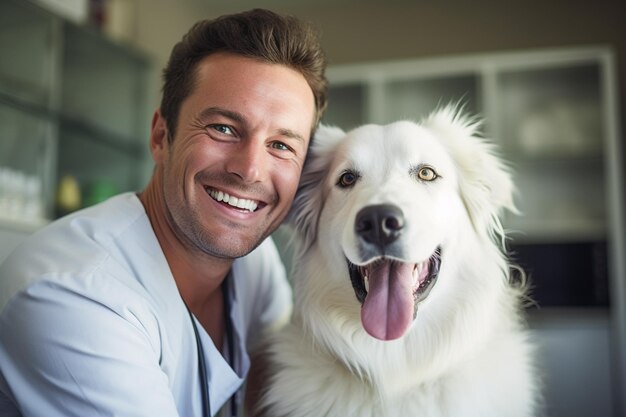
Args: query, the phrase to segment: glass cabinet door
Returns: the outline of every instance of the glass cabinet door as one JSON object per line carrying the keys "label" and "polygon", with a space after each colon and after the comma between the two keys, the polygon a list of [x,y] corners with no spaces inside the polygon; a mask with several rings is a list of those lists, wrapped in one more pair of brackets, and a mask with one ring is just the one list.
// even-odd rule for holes
{"label": "glass cabinet door", "polygon": [[0,51],[2,55],[0,62],[0,216],[6,224],[30,224],[36,227],[49,215],[49,202],[52,194],[56,129],[54,113],[57,94],[55,83],[58,72],[60,20],[25,1],[5,0],[0,3]]}
{"label": "glass cabinet door", "polygon": [[480,97],[480,78],[472,74],[457,75],[438,78],[397,80],[389,81],[385,84],[384,93],[384,101],[380,108],[383,123],[389,123],[401,119],[405,119],[418,121],[432,113],[435,109],[452,104],[462,106],[470,114],[475,115],[479,113],[482,107]]}
{"label": "glass cabinet door", "polygon": [[100,136],[98,132],[93,132],[74,125],[62,123],[58,151],[58,167],[57,176],[60,181],[68,176],[80,186],[80,207],[86,207],[100,202],[120,192],[133,191],[139,191],[142,185],[138,181],[141,165],[137,162],[140,157],[140,147]]}
{"label": "glass cabinet door", "polygon": [[367,120],[367,98],[366,100],[367,89],[365,85],[361,84],[346,84],[344,85],[333,85],[329,86],[328,97],[328,107],[324,115],[322,122],[326,124],[339,127],[346,131],[365,123]]}
{"label": "glass cabinet door", "polygon": [[137,142],[139,133],[145,131],[146,111],[146,79],[148,64],[139,54],[134,55],[129,51],[103,38],[95,33],[88,32],[69,24],[64,29],[64,42],[61,105],[63,115],[77,121],[122,138],[129,142]]}
{"label": "glass cabinet door", "polygon": [[581,65],[506,72],[499,74],[497,95],[499,114],[499,135],[508,159],[512,162],[519,191],[518,205],[523,215],[512,217],[506,222],[509,228],[523,232],[524,239],[544,241],[583,240],[602,238],[606,232],[606,207],[604,143],[606,133],[603,128],[601,89],[601,72],[598,64]]}
{"label": "glass cabinet door", "polygon": [[57,75],[56,64],[58,56],[55,50],[55,46],[58,41],[58,33],[59,23],[57,19],[24,1],[4,0],[0,4],[0,50],[2,54],[0,61],[0,94],[5,95],[47,108],[52,106],[54,77]]}
{"label": "glass cabinet door", "polygon": [[53,149],[52,145],[56,127],[48,120],[25,112],[19,111],[12,107],[0,103],[0,216],[5,220],[30,223],[37,225],[47,216],[48,208],[46,204],[49,191],[52,185],[51,173],[52,169],[51,165]]}
{"label": "glass cabinet door", "polygon": [[604,105],[601,68],[598,62],[529,69],[507,70],[498,74],[496,94],[499,134],[506,157],[511,162],[518,191],[515,201],[522,215],[507,215],[504,224],[510,232],[512,254],[517,261],[532,278],[534,299],[542,306],[609,306],[609,288],[608,233],[609,215],[607,207],[607,159],[604,152],[607,133],[604,127]]}

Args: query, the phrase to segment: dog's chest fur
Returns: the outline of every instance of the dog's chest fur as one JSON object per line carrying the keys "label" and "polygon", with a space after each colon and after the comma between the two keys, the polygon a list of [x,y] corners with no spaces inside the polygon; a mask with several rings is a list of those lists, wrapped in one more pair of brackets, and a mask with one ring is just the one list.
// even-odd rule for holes
{"label": "dog's chest fur", "polygon": [[530,416],[535,406],[535,382],[528,371],[533,365],[524,359],[530,357],[531,347],[525,342],[523,333],[515,332],[501,335],[487,344],[473,356],[431,378],[422,378],[420,373],[427,374],[433,371],[427,367],[411,369],[408,365],[403,371],[390,370],[376,375],[377,382],[373,383],[368,376],[360,377],[357,372],[352,371],[336,357],[327,353],[308,338],[299,327],[291,325],[284,330],[274,350],[275,366],[282,371],[273,380],[273,388],[280,393],[281,398],[274,397],[275,402],[267,416],[280,417],[399,417],[409,416],[422,417],[473,417]]}

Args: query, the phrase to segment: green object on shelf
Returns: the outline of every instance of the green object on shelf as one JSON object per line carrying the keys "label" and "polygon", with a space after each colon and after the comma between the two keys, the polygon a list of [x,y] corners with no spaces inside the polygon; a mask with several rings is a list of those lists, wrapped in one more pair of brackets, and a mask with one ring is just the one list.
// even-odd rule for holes
{"label": "green object on shelf", "polygon": [[117,186],[113,182],[105,180],[101,180],[93,182],[87,189],[86,194],[84,200],[84,206],[86,207],[97,204],[104,201],[113,196],[119,193]]}

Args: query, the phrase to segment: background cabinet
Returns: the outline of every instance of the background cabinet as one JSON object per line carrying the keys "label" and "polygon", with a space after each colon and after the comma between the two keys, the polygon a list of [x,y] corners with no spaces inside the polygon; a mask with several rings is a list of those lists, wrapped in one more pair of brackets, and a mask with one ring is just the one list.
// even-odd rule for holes
{"label": "background cabinet", "polygon": [[349,129],[363,123],[387,123],[400,119],[420,120],[439,106],[461,102],[466,112],[484,117],[484,135],[497,143],[504,158],[510,162],[519,191],[515,200],[523,216],[507,215],[503,225],[509,231],[511,254],[531,276],[534,297],[540,308],[530,309],[531,324],[541,349],[541,360],[547,380],[548,414],[552,416],[613,415],[613,401],[623,394],[626,372],[623,361],[626,356],[626,312],[623,183],[617,128],[617,89],[613,55],[609,49],[599,47],[505,53],[407,61],[356,64],[334,67],[329,70],[330,102],[323,122]]}
{"label": "background cabinet", "polygon": [[[148,84],[152,69],[150,59],[131,47],[111,41],[93,28],[76,25],[24,0],[4,0],[0,5],[0,50],[3,57],[0,61],[0,241],[0,259],[3,254],[2,246],[16,242],[15,235],[21,232],[28,233],[55,217],[55,195],[59,178],[69,176],[77,181],[83,198],[81,206],[90,205],[114,193],[140,189],[147,177],[147,141],[149,129]],[[4,239],[10,231],[12,239]]]}

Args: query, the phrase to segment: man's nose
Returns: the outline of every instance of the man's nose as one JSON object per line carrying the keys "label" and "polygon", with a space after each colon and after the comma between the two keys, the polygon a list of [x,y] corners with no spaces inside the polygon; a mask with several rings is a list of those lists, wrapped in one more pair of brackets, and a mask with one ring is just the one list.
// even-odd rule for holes
{"label": "man's nose", "polygon": [[266,170],[266,154],[264,145],[253,140],[247,140],[237,147],[233,151],[228,157],[226,164],[226,168],[229,173],[238,176],[243,181],[247,183],[253,183],[261,180]]}

